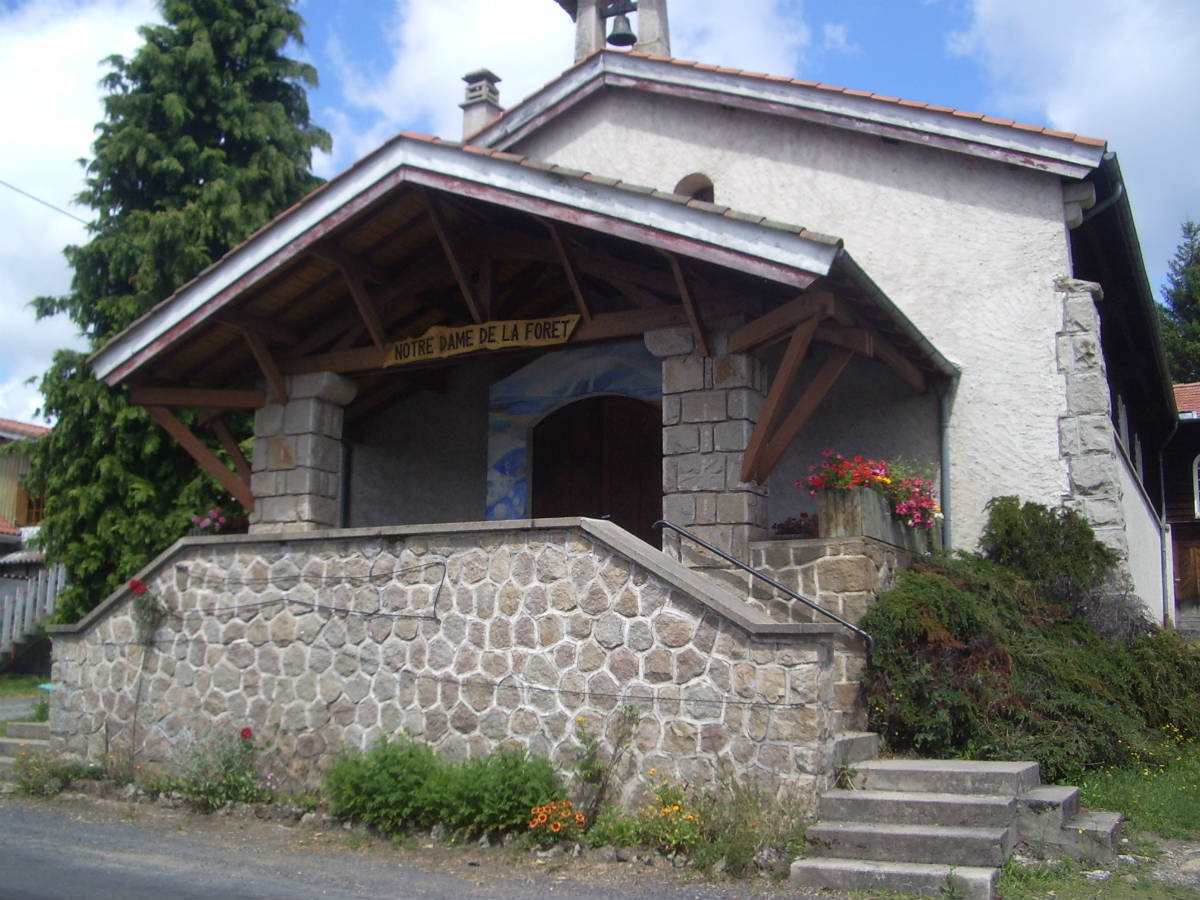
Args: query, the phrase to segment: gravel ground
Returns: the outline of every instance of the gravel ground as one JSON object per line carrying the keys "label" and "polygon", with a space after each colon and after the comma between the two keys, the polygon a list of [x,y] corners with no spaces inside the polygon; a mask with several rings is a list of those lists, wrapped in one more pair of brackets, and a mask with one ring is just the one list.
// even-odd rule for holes
{"label": "gravel ground", "polygon": [[311,828],[256,818],[249,809],[244,816],[204,816],[148,803],[133,803],[70,793],[47,800],[11,794],[0,797],[0,874],[0,897],[206,897],[491,898],[536,899],[552,893],[578,900],[625,898],[632,900],[836,899],[832,894],[799,890],[765,877],[739,881],[703,877],[659,858],[652,864],[637,860],[620,862],[592,853],[546,857],[513,848],[445,845],[426,840],[395,843],[339,827]]}

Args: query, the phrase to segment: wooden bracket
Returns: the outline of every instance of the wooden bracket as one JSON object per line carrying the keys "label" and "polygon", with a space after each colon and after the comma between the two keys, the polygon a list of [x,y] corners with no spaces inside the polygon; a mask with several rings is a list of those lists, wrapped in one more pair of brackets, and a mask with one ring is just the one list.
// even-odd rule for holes
{"label": "wooden bracket", "polygon": [[151,405],[145,407],[150,416],[172,436],[200,465],[209,474],[249,511],[254,511],[254,498],[248,483],[233,472],[164,406]]}
{"label": "wooden bracket", "polygon": [[820,317],[813,315],[796,325],[757,422],[744,455],[741,477],[742,482],[763,481],[770,470],[763,471],[762,456],[792,388],[800,368],[807,354]]}
{"label": "wooden bracket", "polygon": [[697,350],[701,357],[709,357],[710,353],[692,297],[678,259],[674,254],[662,253],[669,262],[680,297],[693,332]]}
{"label": "wooden bracket", "polygon": [[287,404],[288,396],[285,378],[281,373],[263,338],[254,332],[248,331],[243,331],[243,335],[274,394],[278,404]]}

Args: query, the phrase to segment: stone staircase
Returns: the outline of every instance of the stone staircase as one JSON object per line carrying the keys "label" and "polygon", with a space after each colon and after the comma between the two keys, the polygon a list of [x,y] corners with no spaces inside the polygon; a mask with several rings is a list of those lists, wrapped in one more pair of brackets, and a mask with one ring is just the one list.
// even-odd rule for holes
{"label": "stone staircase", "polygon": [[7,737],[0,739],[0,780],[11,780],[13,776],[13,766],[15,761],[23,752],[37,753],[49,750],[49,723],[19,722],[9,722],[7,726]]}
{"label": "stone staircase", "polygon": [[1076,787],[1042,786],[1036,762],[980,762],[949,760],[867,760],[847,763],[848,788],[833,789],[821,797],[818,821],[807,830],[808,854],[791,865],[791,881],[797,885],[841,890],[880,891],[935,897],[962,897],[968,900],[991,900],[999,870],[1019,843],[1035,856],[1067,855],[1104,862],[1113,859],[1121,819],[1118,814],[1080,811]]}

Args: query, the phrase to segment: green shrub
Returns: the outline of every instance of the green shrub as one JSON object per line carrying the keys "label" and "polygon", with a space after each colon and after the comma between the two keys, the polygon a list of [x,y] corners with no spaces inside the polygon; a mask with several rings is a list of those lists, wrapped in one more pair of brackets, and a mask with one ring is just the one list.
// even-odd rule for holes
{"label": "green shrub", "polygon": [[991,560],[1015,570],[1035,585],[1059,599],[1068,599],[1072,594],[1098,590],[1117,561],[1116,554],[1097,540],[1088,522],[1074,510],[1064,507],[1053,509],[1030,501],[1020,506],[1017,496],[994,497],[987,506],[989,518],[980,540],[980,549]]}
{"label": "green shrub", "polygon": [[429,747],[402,738],[395,741],[382,740],[366,752],[348,748],[335,759],[325,777],[324,785],[332,813],[340,817],[363,822],[383,833],[396,834],[441,824],[450,830],[476,835],[492,835],[526,829],[532,807],[566,798],[558,775],[548,760],[527,754],[523,749],[504,748],[486,757],[454,765],[440,760]]}
{"label": "green shrub", "polygon": [[860,623],[878,642],[864,676],[870,727],[880,732],[892,749],[932,756],[963,756],[986,759],[1037,759],[1046,778],[1075,780],[1089,767],[1130,765],[1164,753],[1161,728],[1168,726],[1188,735],[1200,734],[1200,713],[1190,699],[1200,676],[1200,651],[1163,632],[1120,642],[1106,637],[1072,611],[1080,597],[1095,589],[1109,555],[1077,514],[1027,504],[1018,508],[1015,498],[996,498],[984,538],[991,555],[1019,567],[1021,572],[970,553],[920,563],[900,576],[894,589],[882,595]]}
{"label": "green shrub", "polygon": [[442,821],[451,830],[462,830],[473,835],[497,835],[527,827],[532,807],[566,799],[559,775],[547,758],[528,755],[522,748],[503,747],[491,755],[451,767],[445,780],[446,793]]}
{"label": "green shrub", "polygon": [[403,738],[396,741],[382,740],[366,752],[348,747],[334,760],[325,776],[324,787],[332,813],[344,819],[363,822],[386,834],[395,834],[418,828],[429,828],[440,820],[442,809],[439,803],[438,786],[444,766],[427,746],[413,743]]}

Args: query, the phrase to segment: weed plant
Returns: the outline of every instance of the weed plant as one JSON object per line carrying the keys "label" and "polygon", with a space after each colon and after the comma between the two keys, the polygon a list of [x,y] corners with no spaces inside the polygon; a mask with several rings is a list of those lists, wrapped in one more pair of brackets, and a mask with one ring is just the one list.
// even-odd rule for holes
{"label": "weed plant", "polygon": [[13,768],[19,791],[32,796],[54,796],[75,782],[103,777],[103,771],[80,763],[62,760],[49,753],[21,752],[14,761]]}
{"label": "weed plant", "polygon": [[1156,760],[1143,760],[1131,750],[1131,765],[1111,766],[1089,772],[1079,783],[1081,802],[1087,807],[1120,810],[1127,819],[1126,829],[1132,832],[1145,831],[1168,838],[1187,840],[1200,840],[1200,747],[1193,738],[1183,736],[1176,728],[1163,729],[1161,752]]}
{"label": "weed plant", "polygon": [[1078,780],[1088,769],[1160,761],[1173,751],[1162,742],[1162,728],[1174,728],[1186,738],[1200,735],[1200,706],[1189,700],[1200,677],[1200,650],[1169,634],[1144,629],[1129,641],[1105,637],[1071,609],[1103,581],[1102,569],[1110,557],[1078,515],[1000,498],[993,502],[984,544],[999,561],[967,554],[921,562],[900,576],[896,588],[882,595],[860,624],[878,641],[864,677],[870,726],[883,735],[890,748],[930,756],[963,756],[986,759],[1035,758],[1049,780]]}
{"label": "weed plant", "polygon": [[256,745],[251,728],[215,730],[208,738],[187,742],[175,754],[176,776],[159,779],[154,785],[157,792],[177,791],[185,795],[194,807],[203,812],[217,810],[230,803],[263,803],[274,799],[273,776],[262,771],[263,751]]}

